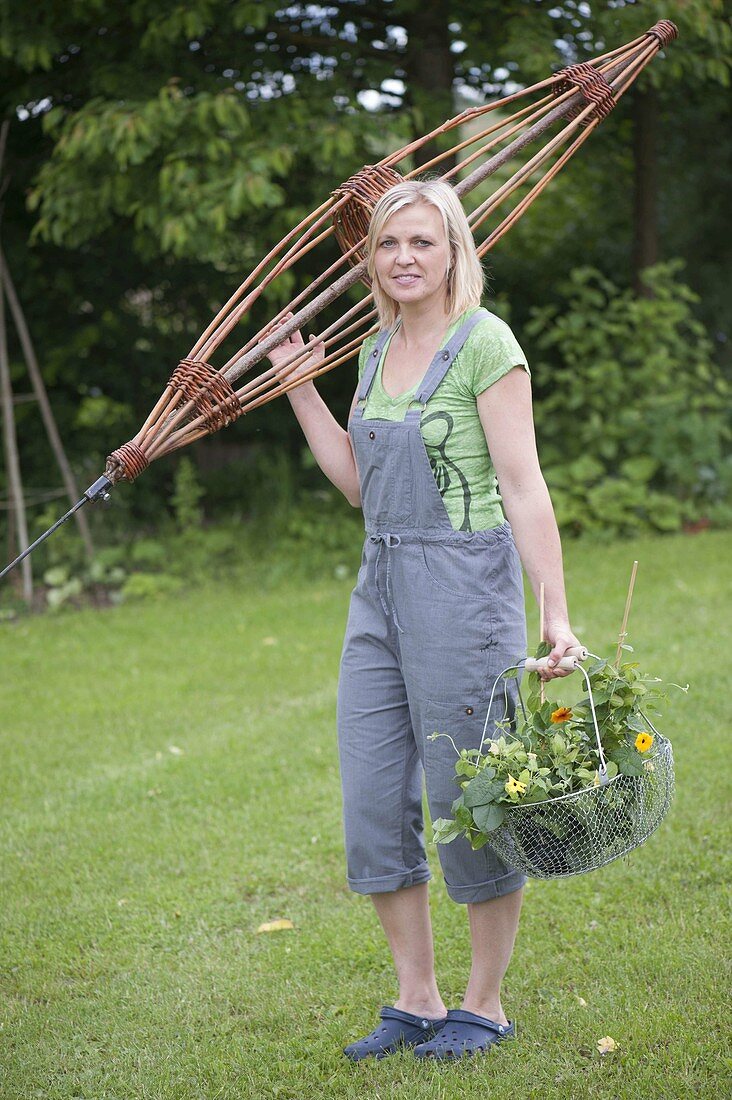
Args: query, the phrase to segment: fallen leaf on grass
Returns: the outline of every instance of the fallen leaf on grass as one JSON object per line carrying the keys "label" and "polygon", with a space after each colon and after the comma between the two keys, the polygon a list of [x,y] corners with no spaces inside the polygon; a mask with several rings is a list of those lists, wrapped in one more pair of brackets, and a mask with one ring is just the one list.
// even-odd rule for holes
{"label": "fallen leaf on grass", "polygon": [[270,922],[262,923],[256,930],[257,934],[262,933],[267,933],[292,929],[294,928],[293,922],[288,919],[280,919]]}
{"label": "fallen leaf on grass", "polygon": [[586,1007],[587,1003],[585,999],[578,995],[576,995],[576,997],[578,1004],[582,1007]]}
{"label": "fallen leaf on grass", "polygon": [[184,750],[179,747],[171,744],[168,748],[169,752],[174,755],[182,755]]}
{"label": "fallen leaf on grass", "polygon": [[605,1036],[607,1037],[600,1038],[597,1043],[597,1048],[600,1054],[602,1055],[613,1052],[617,1049],[617,1043],[611,1036]]}

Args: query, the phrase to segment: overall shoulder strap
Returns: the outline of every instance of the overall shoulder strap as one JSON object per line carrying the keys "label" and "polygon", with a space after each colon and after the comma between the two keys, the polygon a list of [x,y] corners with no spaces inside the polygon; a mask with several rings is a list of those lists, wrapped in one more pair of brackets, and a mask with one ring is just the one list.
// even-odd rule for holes
{"label": "overall shoulder strap", "polygon": [[443,380],[453,361],[463,346],[473,328],[488,315],[488,311],[480,307],[464,322],[452,336],[444,347],[437,352],[424,377],[420,387],[413,400],[424,406],[433,395]]}
{"label": "overall shoulder strap", "polygon": [[367,398],[374,380],[376,372],[383,349],[387,341],[395,330],[383,330],[378,333],[376,342],[367,359],[360,382],[358,397],[358,401],[363,401]]}

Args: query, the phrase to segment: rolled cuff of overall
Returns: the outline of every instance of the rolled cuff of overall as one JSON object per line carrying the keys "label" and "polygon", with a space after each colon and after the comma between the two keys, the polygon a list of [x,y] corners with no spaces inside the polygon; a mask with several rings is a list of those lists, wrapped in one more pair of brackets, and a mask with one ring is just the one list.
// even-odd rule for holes
{"label": "rolled cuff of overall", "polygon": [[410,870],[381,877],[362,879],[355,879],[348,877],[347,881],[349,887],[353,892],[366,895],[370,894],[391,892],[404,888],[427,882],[431,879],[431,872],[426,864]]}
{"label": "rolled cuff of overall", "polygon": [[527,881],[527,876],[516,870],[511,870],[505,875],[499,878],[480,883],[461,886],[454,886],[445,881],[447,892],[451,899],[459,904],[478,903],[507,895],[522,888]]}

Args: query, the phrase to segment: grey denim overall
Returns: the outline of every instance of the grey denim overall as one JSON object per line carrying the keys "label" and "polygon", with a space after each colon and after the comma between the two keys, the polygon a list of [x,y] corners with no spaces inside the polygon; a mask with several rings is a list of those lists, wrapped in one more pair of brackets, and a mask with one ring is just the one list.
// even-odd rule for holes
{"label": "grey denim overall", "polygon": [[[421,415],[471,331],[485,314],[482,310],[472,315],[434,357],[403,421],[364,420],[363,411],[389,332],[381,332],[364,370],[355,409],[349,427],[359,473],[367,537],[355,589],[352,594],[341,663],[338,696],[338,730],[349,887],[359,893],[385,892],[427,881],[430,877],[423,840],[422,777],[424,773],[431,818],[451,817],[451,804],[460,792],[454,780],[455,751],[447,738],[428,740],[434,731],[450,734],[458,748],[479,746],[490,693],[498,673],[526,653],[525,618],[521,567],[509,525],[472,533],[454,530],[437,487],[420,431]],[[449,895],[457,902],[477,902],[515,891],[527,880],[500,860],[489,845],[475,852],[463,838],[437,846]],[[503,692],[497,692],[495,718],[504,714]]]}

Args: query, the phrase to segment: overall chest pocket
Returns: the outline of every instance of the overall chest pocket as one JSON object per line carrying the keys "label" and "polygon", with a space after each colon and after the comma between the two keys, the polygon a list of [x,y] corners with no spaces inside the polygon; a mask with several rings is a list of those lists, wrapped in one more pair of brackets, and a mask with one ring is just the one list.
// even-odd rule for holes
{"label": "overall chest pocket", "polygon": [[413,469],[405,431],[402,425],[385,421],[363,421],[359,434],[357,461],[360,478],[362,505],[367,524],[386,530],[395,525],[413,523]]}

